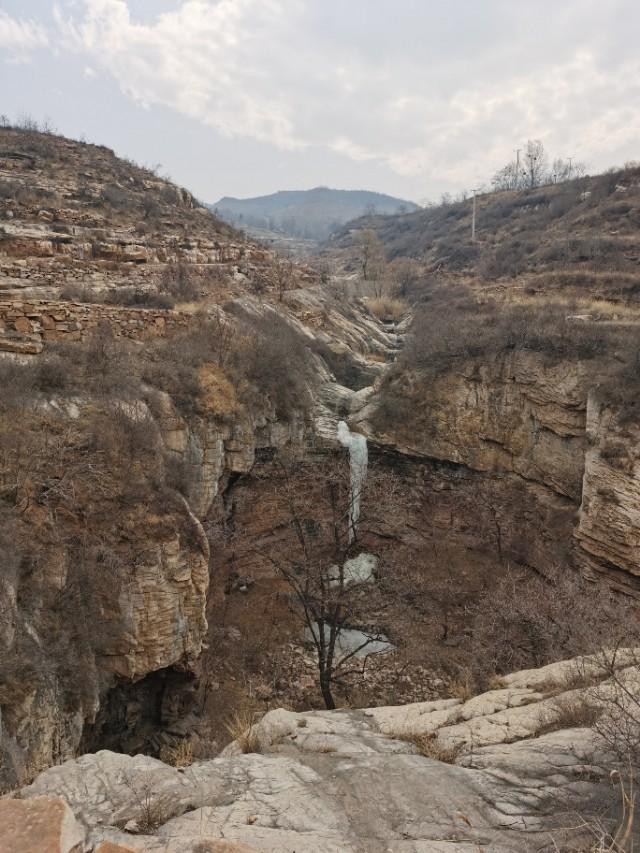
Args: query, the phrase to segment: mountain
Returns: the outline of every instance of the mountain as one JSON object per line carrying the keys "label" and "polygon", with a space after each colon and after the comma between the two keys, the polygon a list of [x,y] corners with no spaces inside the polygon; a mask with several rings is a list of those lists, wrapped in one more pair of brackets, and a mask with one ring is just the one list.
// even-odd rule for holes
{"label": "mountain", "polygon": [[383,194],[367,191],[337,190],[324,187],[318,187],[304,191],[281,191],[271,195],[245,199],[225,197],[210,207],[224,220],[252,232],[256,229],[277,232],[292,237],[319,242],[325,239],[347,222],[368,213],[389,214],[417,211],[419,206],[411,202]]}

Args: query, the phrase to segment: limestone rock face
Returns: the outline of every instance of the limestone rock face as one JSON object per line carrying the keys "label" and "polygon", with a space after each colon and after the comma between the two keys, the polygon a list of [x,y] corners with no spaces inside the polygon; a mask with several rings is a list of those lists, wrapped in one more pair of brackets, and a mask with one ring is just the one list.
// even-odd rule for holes
{"label": "limestone rock face", "polygon": [[479,471],[495,471],[510,472],[530,481],[539,483],[568,498],[579,500],[582,482],[588,372],[586,367],[565,363],[550,365],[537,353],[519,351],[506,356],[498,356],[483,362],[468,362],[428,382],[428,397],[414,401],[422,413],[423,429],[411,429],[411,436],[393,435],[399,447],[411,453],[451,461]]}
{"label": "limestone rock face", "polygon": [[[549,362],[539,353],[519,351],[479,361],[469,360],[434,378],[411,374],[393,381],[412,404],[411,427],[404,432],[402,422],[377,436],[367,425],[375,411],[377,399],[374,394],[357,418],[373,438],[415,458],[444,461],[482,475],[481,481],[488,485],[490,498],[476,496],[475,518],[480,518],[486,502],[500,525],[502,542],[509,557],[543,569],[551,562],[566,563],[570,558],[581,570],[607,572],[613,579],[629,588],[640,574],[640,491],[635,450],[638,442],[637,428],[628,422],[621,424],[614,406],[603,404],[596,388],[592,389],[588,362]],[[569,545],[570,554],[556,549],[561,542]]]}
{"label": "limestone rock face", "polygon": [[118,593],[119,618],[124,630],[117,638],[115,646],[105,648],[101,663],[108,670],[126,679],[135,679],[181,661],[193,661],[199,656],[206,629],[205,607],[209,581],[208,552],[186,549],[178,536],[155,543],[144,551],[144,562],[139,564],[131,585]]}
{"label": "limestone rock face", "polygon": [[[449,700],[402,707],[354,711],[294,713],[283,710],[271,711],[254,727],[261,753],[243,754],[234,743],[218,758],[178,770],[153,759],[99,752],[48,770],[19,793],[22,798],[61,796],[86,828],[90,844],[112,843],[143,852],[217,850],[214,843],[249,845],[249,849],[282,853],[365,853],[490,850],[499,853],[540,850],[541,841],[564,840],[576,822],[569,819],[570,814],[588,815],[592,806],[607,799],[609,758],[588,729],[548,730],[550,703],[576,692],[568,687],[573,661],[507,676],[502,687],[465,702]],[[412,740],[429,733],[442,752],[419,754]],[[579,663],[596,680],[604,678],[594,658]],[[447,763],[439,759],[449,747]]]}
{"label": "limestone rock face", "polygon": [[[118,679],[130,683],[152,673],[176,666],[190,668],[199,656],[207,629],[205,613],[209,582],[208,547],[204,533],[199,541],[197,519],[179,508],[162,518],[159,526],[140,527],[119,543],[119,563],[99,563],[100,576],[84,571],[79,575],[70,563],[70,555],[60,546],[40,544],[38,570],[27,580],[6,576],[1,592],[8,619],[0,634],[5,666],[0,725],[0,787],[10,787],[30,772],[75,755],[87,724],[93,723],[106,694]],[[80,582],[88,595],[81,602],[73,597]],[[62,620],[56,608],[60,599],[69,605]],[[41,675],[57,672],[57,679]]]}
{"label": "limestone rock face", "polygon": [[587,411],[587,433],[589,448],[586,454],[582,501],[577,536],[581,546],[589,559],[588,565],[597,569],[600,564],[616,567],[636,577],[640,576],[640,471],[637,451],[639,435],[635,424],[621,424],[614,410],[604,405],[591,394]]}

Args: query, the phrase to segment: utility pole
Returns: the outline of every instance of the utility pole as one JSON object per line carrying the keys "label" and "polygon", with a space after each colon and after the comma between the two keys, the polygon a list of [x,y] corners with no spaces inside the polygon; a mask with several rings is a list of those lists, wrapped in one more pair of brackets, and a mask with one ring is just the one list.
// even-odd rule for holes
{"label": "utility pole", "polygon": [[515,180],[515,184],[514,189],[518,188],[519,177],[520,167],[520,154],[521,148],[515,149],[516,155],[516,163]]}
{"label": "utility pole", "polygon": [[569,162],[568,177],[568,179],[571,179],[572,171],[572,160],[575,158],[572,156],[567,158]]}
{"label": "utility pole", "polygon": [[476,194],[479,190],[475,188],[473,190],[472,215],[472,231],[471,236],[472,242],[476,242]]}

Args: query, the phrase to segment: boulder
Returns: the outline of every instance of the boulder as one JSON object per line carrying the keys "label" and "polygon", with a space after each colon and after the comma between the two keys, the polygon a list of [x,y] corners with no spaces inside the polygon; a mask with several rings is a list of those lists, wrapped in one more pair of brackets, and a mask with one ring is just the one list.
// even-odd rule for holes
{"label": "boulder", "polygon": [[0,801],[0,853],[82,853],[84,848],[85,832],[76,820],[65,800],[40,797],[27,800],[8,799]]}

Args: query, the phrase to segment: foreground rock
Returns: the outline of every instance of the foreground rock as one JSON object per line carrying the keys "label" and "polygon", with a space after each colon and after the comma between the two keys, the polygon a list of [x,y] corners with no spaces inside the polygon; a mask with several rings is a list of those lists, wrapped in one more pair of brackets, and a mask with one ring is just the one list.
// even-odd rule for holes
{"label": "foreground rock", "polygon": [[0,802],[0,853],[59,853],[80,853],[84,849],[85,831],[76,820],[70,808],[64,800],[37,797],[28,801],[8,800]]}
{"label": "foreground rock", "polygon": [[[566,662],[506,677],[500,688],[464,702],[453,700],[360,711],[294,713],[283,710],[269,712],[244,741],[231,744],[219,758],[178,770],[145,756],[130,757],[104,751],[47,770],[17,795],[23,798],[62,797],[86,831],[89,850],[114,850],[107,843],[150,853],[254,849],[282,853],[420,853],[428,851],[513,851],[546,850],[566,839],[568,831],[611,800],[610,762],[589,728],[552,729],[559,701],[588,697],[597,688],[570,689],[575,666]],[[581,669],[602,690],[608,686],[594,660]],[[249,744],[260,752],[242,754]],[[630,661],[621,657],[621,668]]]}

